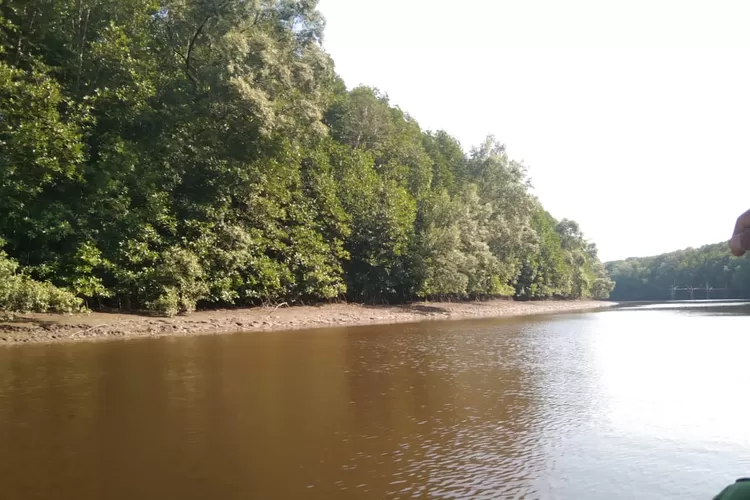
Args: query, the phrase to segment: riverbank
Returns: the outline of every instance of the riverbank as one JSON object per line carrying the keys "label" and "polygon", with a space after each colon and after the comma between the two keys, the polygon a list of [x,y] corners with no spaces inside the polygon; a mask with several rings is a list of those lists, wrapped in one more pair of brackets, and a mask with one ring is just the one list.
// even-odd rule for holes
{"label": "riverbank", "polygon": [[613,306],[612,302],[574,301],[518,302],[503,300],[483,302],[422,302],[404,305],[394,305],[329,304],[312,306],[203,311],[185,317],[163,318],[128,314],[96,312],[84,315],[66,316],[46,314],[34,314],[20,315],[12,321],[0,322],[0,344],[46,343],[127,338],[194,335],[262,331],[275,331],[374,324],[389,324],[424,321],[519,316],[568,312]]}

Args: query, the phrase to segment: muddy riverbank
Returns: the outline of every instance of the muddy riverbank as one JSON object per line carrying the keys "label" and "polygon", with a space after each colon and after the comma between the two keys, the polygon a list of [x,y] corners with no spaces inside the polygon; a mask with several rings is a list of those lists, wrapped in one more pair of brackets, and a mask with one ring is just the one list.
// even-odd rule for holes
{"label": "muddy riverbank", "polygon": [[613,305],[607,302],[574,301],[519,302],[499,300],[483,302],[422,302],[405,305],[372,306],[357,304],[329,304],[313,306],[201,311],[185,317],[163,318],[128,314],[96,312],[84,315],[67,316],[36,314],[18,316],[14,320],[0,323],[0,344],[40,343],[164,336],[177,336],[260,331],[277,331],[351,325],[385,324],[434,320],[447,320],[543,314],[600,308]]}

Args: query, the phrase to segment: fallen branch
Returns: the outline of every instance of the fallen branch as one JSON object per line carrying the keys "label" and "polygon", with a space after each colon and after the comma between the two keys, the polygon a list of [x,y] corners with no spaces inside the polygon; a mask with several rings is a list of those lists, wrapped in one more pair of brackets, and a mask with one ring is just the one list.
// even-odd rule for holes
{"label": "fallen branch", "polygon": [[108,326],[108,324],[101,324],[90,328],[76,332],[73,333],[69,335],[69,338],[83,334],[95,329],[106,326]]}
{"label": "fallen branch", "polygon": [[269,317],[274,313],[275,313],[277,309],[283,306],[285,306],[289,307],[289,304],[286,302],[284,302],[279,304],[269,313]]}

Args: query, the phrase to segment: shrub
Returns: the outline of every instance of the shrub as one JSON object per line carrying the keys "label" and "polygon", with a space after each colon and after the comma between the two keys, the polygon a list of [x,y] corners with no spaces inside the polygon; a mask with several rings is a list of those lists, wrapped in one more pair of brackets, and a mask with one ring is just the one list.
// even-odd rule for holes
{"label": "shrub", "polygon": [[56,287],[48,282],[40,282],[18,273],[18,263],[7,255],[4,251],[0,251],[0,311],[6,314],[37,312],[51,312],[69,314],[82,311],[83,307],[83,301],[72,293],[66,290]]}

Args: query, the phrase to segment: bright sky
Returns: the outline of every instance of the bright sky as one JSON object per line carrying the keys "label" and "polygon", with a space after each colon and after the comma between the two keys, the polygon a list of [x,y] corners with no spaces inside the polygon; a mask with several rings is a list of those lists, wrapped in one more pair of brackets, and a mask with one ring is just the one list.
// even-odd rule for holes
{"label": "bright sky", "polygon": [[750,2],[717,0],[464,0],[457,2],[430,0],[321,0],[319,6],[327,20],[325,45],[349,88],[362,84],[378,87],[427,129],[443,129],[460,139],[466,150],[491,133],[507,146],[510,156],[527,164],[537,196],[555,217],[577,219],[587,236],[598,244],[602,260],[655,254],[729,239],[736,217],[750,206]]}

